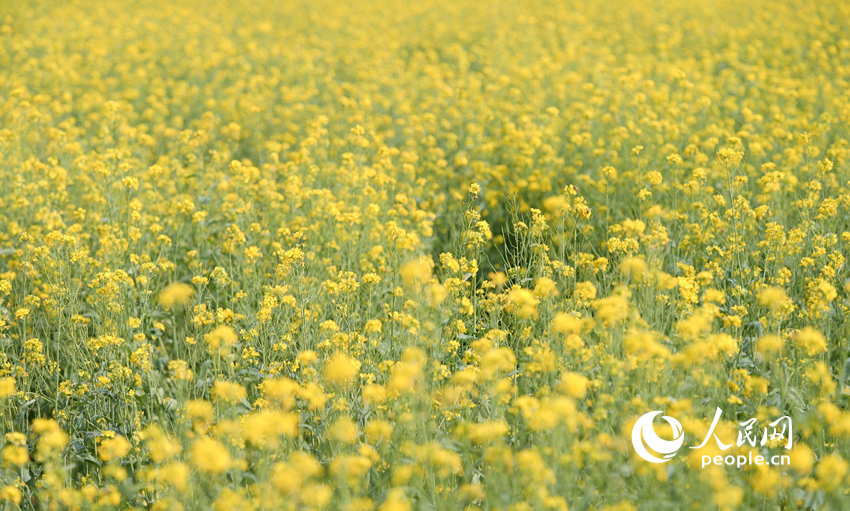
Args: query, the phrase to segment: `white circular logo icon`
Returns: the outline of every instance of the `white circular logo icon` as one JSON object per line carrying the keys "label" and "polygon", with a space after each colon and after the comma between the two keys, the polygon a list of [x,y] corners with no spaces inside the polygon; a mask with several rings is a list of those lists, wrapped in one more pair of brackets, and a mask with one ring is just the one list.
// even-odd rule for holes
{"label": "white circular logo icon", "polygon": [[[684,439],[682,427],[677,419],[667,416],[662,416],[669,424],[673,431],[674,436],[673,440],[665,440],[661,438],[655,433],[652,423],[654,417],[662,413],[661,411],[652,411],[640,417],[636,422],[633,428],[632,435],[632,439],[633,445],[638,455],[645,460],[654,463],[665,463],[674,457],[677,450],[682,446]],[[664,455],[663,458],[659,458],[649,452],[645,445],[656,452]]]}

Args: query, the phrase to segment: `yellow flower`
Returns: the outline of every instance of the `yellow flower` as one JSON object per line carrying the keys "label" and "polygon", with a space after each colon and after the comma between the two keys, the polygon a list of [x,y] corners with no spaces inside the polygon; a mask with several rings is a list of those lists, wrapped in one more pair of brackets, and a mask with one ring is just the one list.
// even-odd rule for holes
{"label": "yellow flower", "polygon": [[383,324],[379,319],[373,319],[366,322],[364,326],[364,333],[378,333],[382,332]]}
{"label": "yellow flower", "polygon": [[0,499],[4,500],[4,501],[13,503],[16,506],[20,505],[23,496],[20,490],[13,486],[4,486],[0,491]]}
{"label": "yellow flower", "polygon": [[36,338],[28,339],[24,344],[24,355],[23,357],[26,362],[35,366],[40,366],[46,363],[46,358],[43,349],[43,345],[40,340]]}
{"label": "yellow flower", "polygon": [[207,344],[209,353],[213,353],[223,349],[230,348],[238,341],[238,337],[235,331],[230,327],[225,325],[221,325],[205,335],[204,339]]}
{"label": "yellow flower", "polygon": [[2,454],[4,462],[7,465],[24,466],[29,460],[29,455],[27,449],[25,445],[8,445],[3,449]]}
{"label": "yellow flower", "polygon": [[230,453],[224,446],[214,439],[207,437],[202,437],[194,442],[191,448],[190,457],[192,464],[200,470],[209,474],[221,474],[230,470],[233,464],[233,460]]}
{"label": "yellow flower", "polygon": [[590,282],[583,282],[577,283],[573,296],[576,301],[581,302],[586,302],[595,299],[597,295],[597,291],[595,286]]}
{"label": "yellow flower", "polygon": [[181,462],[169,462],[157,470],[157,479],[172,486],[179,491],[185,491],[190,475],[190,468],[185,464]]}
{"label": "yellow flower", "polygon": [[298,427],[299,419],[297,415],[273,410],[266,410],[246,415],[242,421],[242,434],[247,441],[255,445],[271,449],[279,444],[281,436],[294,437],[298,436]]}
{"label": "yellow flower", "polygon": [[655,335],[651,332],[640,330],[630,330],[625,337],[623,342],[625,350],[628,354],[644,360],[648,360],[654,357],[666,358],[670,356],[670,351],[664,346],[658,343]]}
{"label": "yellow flower", "polygon": [[123,457],[128,453],[131,446],[127,439],[120,435],[115,435],[114,437],[106,438],[102,440],[98,449],[98,455],[101,460],[106,461],[111,461],[115,459]]}
{"label": "yellow flower", "polygon": [[448,289],[444,285],[437,283],[427,286],[426,293],[427,297],[431,307],[437,307],[444,302],[448,295]]}
{"label": "yellow flower", "polygon": [[423,363],[424,365],[425,355],[419,348],[408,348],[403,355],[402,360],[393,366],[391,375],[387,384],[387,388],[391,395],[396,396],[400,394],[411,390],[421,375]]}
{"label": "yellow flower", "polygon": [[626,288],[621,287],[614,290],[613,294],[607,297],[595,300],[592,303],[593,308],[596,309],[596,317],[601,321],[603,325],[607,325],[621,321],[627,318],[630,310],[628,299],[629,293]]}
{"label": "yellow flower", "polygon": [[790,300],[781,288],[773,287],[767,287],[758,293],[758,301],[759,305],[768,307],[770,310],[775,312],[786,308],[791,304]]}
{"label": "yellow flower", "polygon": [[503,272],[492,272],[487,275],[489,280],[494,286],[498,287],[503,286],[509,282],[507,275]]}
{"label": "yellow flower", "polygon": [[412,507],[408,498],[406,497],[404,489],[400,488],[392,488],[387,494],[385,501],[379,506],[377,511],[411,511]]}
{"label": "yellow flower", "polygon": [[212,394],[215,396],[216,400],[221,400],[229,403],[234,404],[242,400],[246,399],[247,395],[246,389],[237,383],[228,381],[216,380],[213,385]]}
{"label": "yellow flower", "polygon": [[303,365],[309,365],[318,360],[318,355],[315,351],[311,350],[307,350],[300,352],[297,356],[298,361]]}
{"label": "yellow flower", "polygon": [[295,405],[295,398],[299,389],[299,385],[295,382],[287,378],[268,379],[262,383],[262,387],[263,395],[268,399],[276,403],[285,411],[291,410]]}
{"label": "yellow flower", "polygon": [[173,360],[168,362],[168,369],[171,373],[173,379],[176,380],[192,381],[194,377],[193,371],[188,366],[188,362],[181,360]]}
{"label": "yellow flower", "polygon": [[757,354],[764,358],[771,358],[780,352],[782,348],[783,342],[781,338],[773,334],[769,334],[763,336],[756,341],[756,348]]}
{"label": "yellow flower", "polygon": [[16,392],[16,381],[14,377],[7,377],[3,378],[0,378],[0,398],[5,398],[14,395]]}
{"label": "yellow flower", "polygon": [[152,459],[155,463],[160,463],[165,460],[178,455],[182,452],[182,447],[176,438],[163,432],[159,425],[153,424],[144,431],[142,436],[144,437]]}
{"label": "yellow flower", "polygon": [[815,459],[813,451],[807,445],[797,442],[789,453],[791,468],[798,473],[802,475],[807,475],[811,473]]}
{"label": "yellow flower", "polygon": [[845,487],[846,483],[845,481],[848,471],[848,462],[843,459],[840,454],[834,453],[824,457],[817,465],[815,472],[820,484],[820,487],[826,491],[830,491]]}
{"label": "yellow flower", "polygon": [[393,431],[393,425],[389,422],[382,420],[376,419],[371,421],[365,426],[364,431],[369,440],[373,443],[389,441],[392,437]]}
{"label": "yellow flower", "polygon": [[363,387],[361,394],[364,404],[369,405],[375,403],[383,403],[387,397],[387,390],[383,385],[371,384]]}
{"label": "yellow flower", "polygon": [[563,334],[577,334],[581,332],[581,320],[573,315],[562,312],[557,312],[551,322],[550,328],[553,332]]}
{"label": "yellow flower", "polygon": [[626,257],[621,262],[619,266],[620,271],[627,276],[639,276],[644,274],[647,268],[645,260],[639,257]]}
{"label": "yellow flower", "polygon": [[187,418],[191,420],[198,428],[202,429],[207,425],[212,423],[213,419],[213,405],[207,401],[201,400],[190,400],[186,402],[184,410]]}
{"label": "yellow flower", "polygon": [[253,509],[249,501],[247,501],[242,491],[235,491],[229,488],[224,488],[216,498],[213,507],[213,511],[249,511]]}
{"label": "yellow flower", "polygon": [[510,431],[510,427],[503,420],[487,421],[468,425],[468,438],[477,444],[486,444],[503,437]]}
{"label": "yellow flower", "polygon": [[586,394],[589,381],[588,378],[580,374],[572,372],[565,372],[561,374],[561,381],[559,385],[559,390],[569,397],[580,399],[584,398]]}
{"label": "yellow flower", "polygon": [[533,291],[534,296],[540,299],[543,299],[556,296],[559,294],[556,283],[552,280],[546,277],[541,277],[538,281]]}
{"label": "yellow flower", "polygon": [[630,502],[625,500],[619,502],[615,504],[607,505],[601,508],[601,511],[637,511],[638,508]]}
{"label": "yellow flower", "polygon": [[164,309],[170,310],[176,305],[184,307],[191,303],[194,290],[190,285],[183,283],[173,283],[166,287],[159,295],[159,300]]}
{"label": "yellow flower", "polygon": [[399,270],[399,274],[402,278],[406,286],[411,287],[417,287],[425,284],[431,279],[433,264],[431,260],[424,258],[417,259],[406,262]]}
{"label": "yellow flower", "polygon": [[272,471],[271,481],[274,486],[284,494],[292,494],[299,490],[308,479],[320,477],[324,471],[321,465],[315,458],[308,453],[301,451],[296,451],[290,457],[288,461],[275,464]]}
{"label": "yellow flower", "polygon": [[40,435],[37,445],[37,454],[36,458],[40,461],[59,455],[68,443],[68,437],[61,429],[56,421],[51,419],[35,419],[32,423],[31,430]]}
{"label": "yellow flower", "polygon": [[651,183],[652,185],[656,186],[662,183],[663,177],[661,173],[653,170],[654,171],[648,171],[646,175],[647,181]]}
{"label": "yellow flower", "polygon": [[326,380],[334,384],[341,386],[347,386],[351,384],[359,374],[360,362],[342,353],[336,353],[329,358],[324,364],[323,374]]}
{"label": "yellow flower", "polygon": [[533,293],[529,290],[521,288],[513,288],[508,294],[508,301],[513,307],[513,312],[518,318],[527,319],[537,317],[537,301]]}
{"label": "yellow flower", "polygon": [[358,429],[356,423],[352,420],[346,417],[343,417],[336,420],[329,428],[329,436],[343,443],[350,444],[356,442],[358,435]]}
{"label": "yellow flower", "polygon": [[802,349],[810,356],[812,356],[827,350],[827,345],[824,336],[818,331],[811,327],[806,327],[796,333],[793,337],[795,345]]}

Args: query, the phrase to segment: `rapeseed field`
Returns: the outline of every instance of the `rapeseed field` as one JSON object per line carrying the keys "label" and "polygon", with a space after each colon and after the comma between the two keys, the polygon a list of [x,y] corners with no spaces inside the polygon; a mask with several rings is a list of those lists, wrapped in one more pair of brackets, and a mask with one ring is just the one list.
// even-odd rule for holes
{"label": "rapeseed field", "polygon": [[3,510],[124,510],[562,511],[850,509],[850,271],[850,4],[837,0],[418,1],[8,0],[0,4],[0,502]]}

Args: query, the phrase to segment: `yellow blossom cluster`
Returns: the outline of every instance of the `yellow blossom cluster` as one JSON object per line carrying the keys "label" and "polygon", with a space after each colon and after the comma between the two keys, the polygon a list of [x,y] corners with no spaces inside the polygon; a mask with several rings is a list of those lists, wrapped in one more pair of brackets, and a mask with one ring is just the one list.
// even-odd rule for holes
{"label": "yellow blossom cluster", "polygon": [[[838,0],[448,1],[45,0],[0,2],[0,508],[6,510],[294,511],[776,509],[847,510],[850,465],[850,220],[850,4]],[[681,423],[685,444],[663,464],[645,462],[632,446],[637,418],[657,410]],[[705,458],[789,456],[787,465],[705,466]],[[657,435],[670,441],[666,426],[656,420]]]}

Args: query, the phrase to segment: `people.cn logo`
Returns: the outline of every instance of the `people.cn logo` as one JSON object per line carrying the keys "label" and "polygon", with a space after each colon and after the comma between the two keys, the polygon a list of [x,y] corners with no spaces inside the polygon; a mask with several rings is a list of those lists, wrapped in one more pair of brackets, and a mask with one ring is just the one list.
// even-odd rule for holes
{"label": "people.cn logo", "polygon": [[[673,440],[664,440],[655,433],[652,423],[654,418],[663,412],[659,411],[652,411],[641,416],[634,425],[632,433],[632,440],[636,453],[646,461],[654,463],[664,463],[673,458],[678,450],[683,445],[684,437],[682,426],[677,419],[667,416],[662,416],[668,423],[673,431]],[[663,455],[663,458],[659,458],[648,451],[646,446],[658,453]]]}

